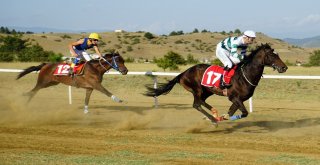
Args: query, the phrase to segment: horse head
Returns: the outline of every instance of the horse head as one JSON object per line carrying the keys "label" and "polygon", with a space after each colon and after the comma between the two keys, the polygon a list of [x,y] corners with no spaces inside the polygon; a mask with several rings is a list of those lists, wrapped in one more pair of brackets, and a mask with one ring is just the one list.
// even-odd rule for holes
{"label": "horse head", "polygon": [[272,67],[280,73],[285,73],[288,68],[285,63],[281,60],[278,54],[278,53],[275,52],[274,49],[271,48],[269,44],[261,44],[261,46],[256,50],[260,50],[257,53],[261,52],[262,55],[260,60],[263,65]]}
{"label": "horse head", "polygon": [[117,52],[113,52],[113,53],[103,55],[103,58],[105,62],[105,65],[108,65],[109,67],[114,69],[120,72],[122,75],[126,75],[128,71],[128,70],[124,63],[125,63],[125,61],[121,55]]}

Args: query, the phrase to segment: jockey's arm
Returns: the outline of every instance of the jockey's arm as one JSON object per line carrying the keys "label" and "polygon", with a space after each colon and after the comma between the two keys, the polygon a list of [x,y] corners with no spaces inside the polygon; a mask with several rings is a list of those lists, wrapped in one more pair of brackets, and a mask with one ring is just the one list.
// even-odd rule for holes
{"label": "jockey's arm", "polygon": [[238,46],[236,45],[232,45],[232,47],[230,53],[233,58],[236,58],[240,60],[240,61],[243,60],[244,56],[245,55],[241,53],[243,52],[238,52]]}
{"label": "jockey's arm", "polygon": [[95,53],[96,52],[99,56],[99,58],[102,58],[102,55],[98,47],[99,46],[94,46]]}
{"label": "jockey's arm", "polygon": [[76,57],[77,55],[73,48],[73,47],[81,44],[85,41],[82,39],[80,40],[79,40],[75,42],[70,43],[68,46],[69,49],[72,55],[72,56]]}

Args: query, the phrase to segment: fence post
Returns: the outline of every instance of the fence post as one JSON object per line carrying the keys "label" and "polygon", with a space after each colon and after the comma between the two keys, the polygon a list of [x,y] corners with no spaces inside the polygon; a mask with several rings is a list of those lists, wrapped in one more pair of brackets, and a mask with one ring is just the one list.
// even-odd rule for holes
{"label": "fence post", "polygon": [[249,110],[251,114],[253,112],[253,108],[252,97],[250,97],[249,100]]}
{"label": "fence post", "polygon": [[[154,96],[154,100],[155,108],[158,108],[158,100],[157,96]],[[157,89],[157,76],[155,76],[153,77],[154,81],[154,89]]]}
{"label": "fence post", "polygon": [[72,104],[72,99],[71,86],[69,86],[69,104]]}

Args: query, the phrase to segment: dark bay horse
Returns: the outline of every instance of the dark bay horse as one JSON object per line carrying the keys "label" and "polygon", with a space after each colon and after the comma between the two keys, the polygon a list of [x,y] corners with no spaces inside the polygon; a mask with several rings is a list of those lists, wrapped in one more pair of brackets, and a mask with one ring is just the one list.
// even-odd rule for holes
{"label": "dark bay horse", "polygon": [[[202,113],[215,124],[219,121],[225,120],[229,119],[234,120],[242,118],[247,117],[248,112],[243,102],[249,99],[253,95],[254,91],[260,80],[262,76],[265,66],[273,67],[275,69],[280,73],[284,72],[288,69],[286,65],[268,44],[263,44],[257,47],[243,62],[239,64],[231,81],[232,86],[230,88],[222,90],[218,88],[202,86],[201,83],[202,76],[206,69],[211,65],[203,64],[199,64],[191,67],[167,83],[159,85],[159,86],[156,90],[150,86],[146,86],[148,90],[145,95],[153,97],[169,93],[176,83],[178,83],[184,87],[187,90],[193,94],[194,98],[193,107]],[[215,109],[204,101],[213,94],[224,96],[226,95],[232,103],[229,109],[228,114],[223,117],[218,117],[214,115],[211,115],[200,106],[203,106],[209,110],[214,111]],[[233,116],[237,109],[241,109],[242,114]]]}
{"label": "dark bay horse", "polygon": [[112,100],[118,102],[122,102],[122,101],[102,86],[101,83],[102,82],[104,73],[112,68],[118,71],[123,75],[127,74],[128,70],[124,64],[124,60],[119,53],[114,53],[110,54],[105,54],[101,59],[97,60],[92,60],[86,63],[84,68],[83,75],[67,76],[54,75],[54,72],[59,63],[43,63],[38,66],[32,66],[27,68],[18,75],[17,79],[18,79],[34,71],[40,71],[36,85],[30,92],[26,93],[27,96],[29,96],[29,102],[40,89],[56,85],[60,83],[77,87],[84,88],[86,89],[86,93],[85,102],[84,112],[87,113],[88,111],[88,107],[89,101],[91,94],[94,89],[99,91],[112,98]]}

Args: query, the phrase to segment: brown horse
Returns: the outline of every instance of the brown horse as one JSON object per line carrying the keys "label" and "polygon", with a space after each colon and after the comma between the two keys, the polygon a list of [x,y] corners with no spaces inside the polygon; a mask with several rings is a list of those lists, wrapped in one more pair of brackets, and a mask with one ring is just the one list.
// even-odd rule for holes
{"label": "brown horse", "polygon": [[99,60],[91,60],[85,64],[83,74],[79,75],[70,76],[66,76],[54,75],[54,72],[59,63],[43,63],[38,66],[32,66],[27,68],[18,75],[17,79],[22,77],[31,72],[40,70],[36,86],[29,92],[25,94],[29,97],[29,101],[33,98],[36,93],[41,89],[62,83],[66,85],[69,85],[86,89],[86,93],[85,102],[84,112],[87,113],[88,111],[88,105],[91,94],[94,89],[99,91],[112,98],[112,100],[118,102],[122,102],[122,101],[102,86],[101,83],[102,82],[104,73],[112,68],[118,71],[123,75],[127,74],[128,70],[124,64],[124,59],[117,53],[113,53],[111,54],[106,54]]}
{"label": "brown horse", "polygon": [[[243,62],[239,64],[231,81],[232,86],[230,88],[222,90],[218,88],[202,86],[201,83],[202,77],[205,71],[210,65],[204,64],[199,64],[191,67],[167,83],[159,85],[159,88],[155,89],[150,86],[146,86],[148,90],[145,95],[153,97],[169,93],[176,83],[178,83],[184,87],[187,90],[193,94],[194,98],[193,107],[202,113],[215,124],[219,121],[225,120],[229,119],[234,120],[246,117],[248,116],[248,112],[243,102],[249,99],[253,95],[254,91],[260,80],[262,76],[265,66],[269,66],[274,68],[280,73],[286,72],[287,67],[284,63],[280,58],[268,44],[262,44],[247,57]],[[208,110],[213,111],[217,111],[211,106],[204,101],[213,94],[216,94],[222,96],[227,96],[232,103],[231,107],[229,108],[228,115],[221,117],[211,115],[200,106],[205,106]],[[233,116],[237,109],[241,110],[242,114]]]}

